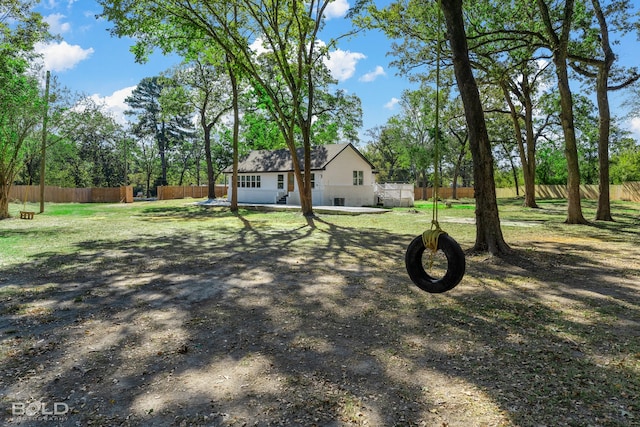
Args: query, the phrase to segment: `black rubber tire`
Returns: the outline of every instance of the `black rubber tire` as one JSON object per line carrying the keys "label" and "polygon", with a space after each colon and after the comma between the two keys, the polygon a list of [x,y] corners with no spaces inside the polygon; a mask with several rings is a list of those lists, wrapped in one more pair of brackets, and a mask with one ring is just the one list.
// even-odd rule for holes
{"label": "black rubber tire", "polygon": [[451,237],[447,234],[441,234],[438,239],[438,249],[444,253],[447,259],[447,270],[445,274],[442,278],[435,278],[431,276],[425,271],[422,260],[425,248],[421,235],[417,237],[409,244],[405,256],[405,262],[408,273],[414,284],[424,291],[431,293],[442,293],[451,290],[460,282],[464,275],[466,266],[465,257],[464,253],[458,243]]}

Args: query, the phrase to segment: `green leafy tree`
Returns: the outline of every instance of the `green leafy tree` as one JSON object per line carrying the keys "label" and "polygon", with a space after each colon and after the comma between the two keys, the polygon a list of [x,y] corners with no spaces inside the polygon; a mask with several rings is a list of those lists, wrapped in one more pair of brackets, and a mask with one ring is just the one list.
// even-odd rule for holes
{"label": "green leafy tree", "polygon": [[566,159],[562,152],[562,144],[560,141],[546,140],[542,140],[537,151],[537,158],[536,175],[538,183],[544,185],[566,185],[567,181],[567,174]]}
{"label": "green leafy tree", "polygon": [[21,169],[34,152],[28,150],[27,143],[37,126],[41,123],[44,103],[40,93],[38,81],[28,73],[28,58],[34,58],[33,47],[36,42],[49,38],[47,27],[39,14],[31,12],[34,1],[23,1],[3,0],[0,4],[0,173],[0,219],[9,218],[8,197],[10,188]]}
{"label": "green leafy tree", "polygon": [[161,167],[158,154],[159,150],[157,142],[151,137],[145,136],[138,140],[136,144],[132,148],[132,154],[135,167],[134,178],[136,185],[141,185],[144,189],[144,194],[148,197],[155,195],[155,189],[151,185],[152,177],[156,175]]}
{"label": "green leafy tree", "polygon": [[[313,115],[315,118],[312,125],[312,141],[314,145],[319,145],[335,143],[344,140],[357,144],[359,141],[358,131],[362,126],[362,110],[360,98],[354,94],[348,94],[343,90],[338,90],[333,93],[326,90],[317,90],[316,101],[313,107]],[[327,82],[329,78],[327,75]]]}
{"label": "green leafy tree", "polygon": [[420,90],[403,92],[400,103],[402,110],[402,115],[399,119],[398,124],[403,131],[403,135],[412,163],[412,167],[417,185],[423,189],[423,199],[426,199],[426,188],[430,180],[430,171],[435,172],[433,168],[435,152],[434,148],[435,140],[435,111],[433,107],[435,103],[436,91],[425,85]]}
{"label": "green leafy tree", "polygon": [[596,95],[599,117],[597,154],[598,160],[598,179],[600,187],[596,220],[612,221],[610,202],[609,183],[609,150],[612,131],[612,122],[609,98],[609,91],[622,89],[632,84],[640,78],[640,74],[637,69],[616,66],[617,57],[613,50],[613,45],[617,42],[616,37],[621,38],[630,32],[637,31],[638,20],[632,16],[633,4],[627,0],[619,0],[603,3],[598,0],[590,0],[580,4],[581,6],[576,25],[580,33],[580,38],[573,46],[570,54],[571,64],[578,73],[595,83]]}
{"label": "green leafy tree", "polygon": [[408,182],[412,181],[412,174],[410,170],[410,157],[407,152],[407,147],[402,136],[403,130],[398,127],[392,127],[389,121],[386,126],[379,126],[365,132],[369,139],[364,149],[364,154],[375,166],[378,172],[377,181],[381,183]]}
{"label": "green leafy tree", "polygon": [[469,187],[472,181],[472,164],[469,149],[469,133],[464,121],[464,117],[457,114],[459,108],[454,108],[455,114],[450,114],[447,123],[448,134],[450,135],[448,147],[443,156],[449,157],[449,162],[452,166],[451,176],[452,178],[452,198],[457,200],[457,188],[459,185],[459,177],[462,181],[462,186]]}
{"label": "green leafy tree", "polygon": [[625,147],[618,150],[611,155],[611,181],[615,184],[621,184],[627,182],[640,182],[640,145],[634,140],[628,140],[629,144]]}
{"label": "green leafy tree", "polygon": [[[228,74],[224,64],[214,65],[206,59],[197,58],[185,64],[171,73],[171,78],[179,84],[171,90],[173,101],[170,105],[178,105],[177,110],[184,108],[180,105],[185,103],[196,112],[204,142],[204,149],[207,168],[208,196],[210,200],[215,198],[215,187],[216,177],[221,171],[214,168],[216,162],[213,157],[214,153],[212,146],[212,132],[223,116],[232,110],[231,92]],[[223,167],[229,166],[226,163]]]}
{"label": "green leafy tree", "polygon": [[[268,100],[265,106],[278,126],[293,158],[294,172],[300,191],[302,211],[305,216],[313,216],[311,193],[311,174],[302,174],[302,170],[310,170],[311,163],[312,129],[316,89],[327,82],[316,79],[323,65],[321,59],[332,45],[320,46],[317,37],[325,21],[325,11],[331,0],[313,0],[308,2],[263,0],[209,1],[166,0],[156,1],[126,0],[115,2],[100,0],[103,10],[103,16],[115,23],[114,33],[121,36],[136,36],[137,44],[134,50],[138,58],[144,58],[151,48],[159,47],[166,51],[185,53],[195,57],[197,51],[223,50],[229,68],[245,79]],[[302,162],[297,155],[298,144],[304,151]],[[236,108],[234,128],[238,128],[239,115]],[[232,92],[237,93],[237,87],[232,77]]]}
{"label": "green leafy tree", "polygon": [[58,136],[52,139],[62,138],[76,142],[78,161],[86,170],[75,175],[76,186],[87,187],[115,187],[123,184],[125,180],[125,159],[123,155],[124,131],[121,125],[99,105],[89,99],[85,99],[64,114],[64,120],[58,127]]}
{"label": "green leafy tree", "polygon": [[157,181],[158,185],[168,185],[167,174],[167,154],[174,147],[180,144],[193,133],[193,127],[190,115],[187,111],[174,111],[163,109],[161,102],[162,93],[165,87],[175,84],[168,79],[160,77],[144,78],[125,101],[130,108],[125,114],[136,117],[136,121],[133,127],[133,132],[139,139],[150,136],[154,138],[157,144],[161,167],[160,176]]}
{"label": "green leafy tree", "polygon": [[252,150],[266,150],[286,148],[286,144],[278,126],[271,119],[267,112],[258,108],[250,108],[244,113],[243,120],[243,129],[242,133],[247,149]]}

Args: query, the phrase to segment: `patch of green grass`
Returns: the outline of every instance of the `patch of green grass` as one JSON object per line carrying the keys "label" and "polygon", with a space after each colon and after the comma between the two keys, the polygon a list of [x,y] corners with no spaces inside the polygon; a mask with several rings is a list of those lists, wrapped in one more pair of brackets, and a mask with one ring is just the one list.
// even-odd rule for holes
{"label": "patch of green grass", "polygon": [[[433,214],[431,201],[417,201],[414,208],[397,208],[385,214],[369,215],[322,215],[311,224],[296,211],[274,211],[270,212],[242,209],[233,214],[228,208],[199,206],[194,199],[151,202],[138,202],[131,204],[47,204],[45,212],[28,221],[16,219],[0,221],[0,258],[3,265],[26,262],[41,253],[72,253],[78,251],[78,243],[95,240],[116,241],[126,239],[152,237],[169,233],[179,235],[184,238],[203,232],[215,239],[216,234],[226,235],[223,239],[235,239],[239,233],[255,236],[258,232],[271,234],[290,233],[317,240],[323,237],[309,231],[313,229],[322,233],[331,233],[342,230],[360,230],[368,234],[380,231],[393,233],[407,240],[430,228]],[[599,235],[605,241],[610,234],[624,232],[637,234],[640,212],[640,204],[628,202],[613,202],[612,206],[615,223],[598,222],[595,226],[564,226],[566,200],[538,200],[540,209],[524,208],[521,199],[499,199],[500,218],[503,222],[516,221],[505,228],[507,240],[512,232],[521,235],[525,230],[534,234],[545,233],[570,233]],[[475,237],[475,205],[471,199],[453,202],[451,209],[439,204],[439,218],[443,229],[449,233],[464,247],[472,244]],[[583,201],[585,216],[594,215],[598,203],[594,201]],[[518,221],[537,227],[532,230],[518,226]],[[22,204],[11,204],[11,211],[22,209]]]}

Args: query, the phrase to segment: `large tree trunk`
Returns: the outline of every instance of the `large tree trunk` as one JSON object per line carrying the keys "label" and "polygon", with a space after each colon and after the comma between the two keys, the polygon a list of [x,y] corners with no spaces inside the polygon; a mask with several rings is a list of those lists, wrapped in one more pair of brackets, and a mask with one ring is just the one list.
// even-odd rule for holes
{"label": "large tree trunk", "polygon": [[583,216],[581,206],[579,162],[577,148],[577,142],[575,133],[572,96],[569,84],[566,57],[558,58],[557,53],[554,57],[554,62],[558,79],[558,86],[560,97],[561,110],[560,115],[565,141],[565,157],[567,162],[568,178],[567,188],[568,194],[568,207],[566,224],[586,224],[587,222]]}
{"label": "large tree trunk", "polygon": [[[526,140],[522,138],[522,128],[520,124],[520,118],[511,97],[511,91],[504,81],[501,85],[505,99],[508,105],[514,129],[514,135],[517,141],[520,160],[522,165],[525,190],[525,194],[524,207],[538,208],[535,197],[535,140],[533,128],[532,105],[530,98],[530,94],[528,94],[526,88],[522,88],[521,99],[524,105]],[[516,194],[519,195],[519,190],[516,176]],[[523,76],[523,84],[525,84],[527,76]]]}
{"label": "large tree trunk", "polygon": [[608,70],[606,66],[602,66],[598,72],[597,91],[597,100],[600,118],[599,123],[599,139],[598,146],[599,168],[599,192],[598,205],[596,215],[596,220],[613,221],[610,205],[609,170],[609,152],[610,120],[610,110],[608,98]]}
{"label": "large tree trunk", "polygon": [[303,149],[303,166],[300,168],[300,159],[295,144],[295,124],[292,123],[287,131],[288,139],[287,144],[291,154],[294,171],[294,176],[298,185],[298,191],[301,207],[301,213],[308,218],[314,217],[312,204],[311,181],[311,152],[310,141],[306,142]]}
{"label": "large tree trunk", "polygon": [[232,90],[232,100],[234,121],[233,128],[233,143],[232,141],[233,149],[233,158],[231,190],[232,192],[230,207],[231,212],[238,212],[238,207],[237,184],[238,183],[239,147],[239,94],[237,77],[235,72],[232,67],[231,63],[228,59],[227,63]]}
{"label": "large tree trunk", "polygon": [[599,166],[599,194],[598,205],[596,215],[596,220],[613,221],[611,214],[610,201],[609,176],[609,148],[610,126],[611,121],[608,94],[608,85],[610,70],[615,58],[615,56],[610,45],[608,28],[604,14],[598,0],[592,0],[592,4],[599,24],[601,35],[601,44],[604,54],[604,60],[598,69],[597,82],[596,86],[597,94],[597,101],[599,112],[599,140],[598,144]]}
{"label": "large tree trunk", "polygon": [[304,149],[304,170],[305,170],[303,183],[304,187],[300,194],[301,196],[301,208],[302,214],[306,217],[313,217],[314,215],[312,204],[311,172],[311,146],[309,138],[305,136]]}
{"label": "large tree trunk", "polygon": [[570,89],[567,66],[568,44],[573,13],[574,0],[567,0],[565,4],[562,29],[559,37],[549,15],[548,7],[544,0],[537,0],[538,5],[549,40],[556,72],[561,107],[560,116],[565,142],[565,157],[567,162],[568,176],[567,188],[568,192],[568,207],[566,223],[571,224],[587,224],[582,213],[580,191],[580,175],[574,122],[572,94]]}
{"label": "large tree trunk", "polygon": [[9,195],[10,187],[11,187],[8,183],[0,182],[0,220],[5,219],[10,217],[8,210]]}
{"label": "large tree trunk", "polygon": [[474,168],[474,181],[476,205],[476,241],[473,249],[477,251],[487,251],[492,254],[500,254],[510,251],[509,247],[504,240],[501,229],[496,198],[495,185],[493,170],[494,164],[481,101],[477,85],[472,70],[468,54],[468,49],[462,11],[462,0],[441,0],[442,9],[444,13],[447,29],[447,33],[453,56],[453,63],[457,83],[465,109],[465,116],[469,133],[469,139]]}
{"label": "large tree trunk", "polygon": [[201,119],[203,124],[205,152],[207,169],[208,197],[208,199],[212,200],[216,198],[215,191],[215,176],[212,157],[211,150],[211,126],[204,124],[204,111]]}
{"label": "large tree trunk", "polygon": [[453,129],[450,126],[450,130],[458,141],[460,148],[454,167],[453,175],[452,194],[452,198],[456,200],[458,199],[457,192],[458,187],[457,183],[460,172],[461,167],[466,151],[466,146],[468,138],[468,132],[464,135],[464,139]]}
{"label": "large tree trunk", "polygon": [[161,181],[159,185],[164,186],[168,185],[167,176],[167,172],[166,151],[167,147],[166,132],[166,126],[164,121],[162,121],[161,126],[161,130],[158,141],[159,145],[159,151],[161,162]]}
{"label": "large tree trunk", "polygon": [[533,105],[530,92],[526,92],[524,95],[525,107],[525,119],[526,141],[526,150],[522,150],[525,155],[525,161],[523,169],[523,172],[525,184],[525,201],[524,205],[531,208],[536,208],[538,207],[535,196],[535,186],[536,164],[535,156],[536,144],[536,137],[534,133]]}

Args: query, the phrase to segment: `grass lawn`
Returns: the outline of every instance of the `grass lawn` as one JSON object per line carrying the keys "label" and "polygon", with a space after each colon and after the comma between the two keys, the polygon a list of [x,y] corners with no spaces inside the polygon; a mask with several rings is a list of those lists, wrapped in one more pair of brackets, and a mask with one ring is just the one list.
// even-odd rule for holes
{"label": "grass lawn", "polygon": [[[41,410],[24,417],[19,404],[63,408],[56,421],[61,425],[350,426],[640,426],[640,203],[613,202],[613,223],[599,221],[587,226],[565,225],[566,201],[539,200],[540,209],[522,208],[522,200],[500,200],[502,231],[513,252],[503,258],[467,253],[467,272],[459,286],[444,294],[427,294],[413,285],[406,274],[403,255],[410,240],[431,226],[431,202],[374,215],[322,215],[310,222],[295,212],[266,212],[197,206],[190,200],[117,204],[50,204],[32,220],[0,220],[0,419],[5,424],[42,425]],[[463,200],[439,209],[439,225],[467,249],[473,246],[475,233],[473,200]],[[16,217],[20,210],[38,211],[38,205],[12,204],[9,211]],[[587,219],[595,217],[595,202],[583,200],[583,211]]]}

